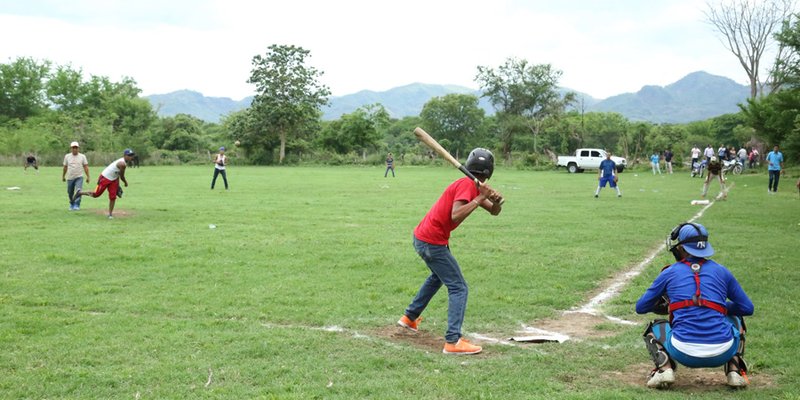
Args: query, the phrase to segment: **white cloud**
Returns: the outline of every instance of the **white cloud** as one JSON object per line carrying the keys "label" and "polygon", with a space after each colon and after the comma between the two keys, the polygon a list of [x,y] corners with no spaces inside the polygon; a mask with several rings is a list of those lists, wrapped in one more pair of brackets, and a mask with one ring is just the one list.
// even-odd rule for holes
{"label": "white cloud", "polygon": [[253,93],[253,85],[247,84],[253,55],[264,53],[271,44],[295,44],[311,51],[310,64],[325,72],[322,80],[338,96],[364,89],[381,90],[415,82],[451,84],[478,87],[474,80],[477,65],[498,66],[508,57],[524,58],[533,63],[549,63],[564,73],[560,84],[601,98],[638,89],[647,84],[666,85],[698,69],[732,78],[742,84],[745,80],[736,59],[725,50],[711,27],[704,21],[703,4],[694,0],[648,1],[499,1],[409,0],[401,3],[358,0],[322,1],[309,0],[253,2],[239,0],[169,1],[72,1],[67,8],[57,1],[0,2],[0,35],[7,39],[0,48],[0,63],[25,55],[82,68],[85,72],[117,79],[127,75],[135,79],[146,95],[192,88],[208,96],[242,98]]}

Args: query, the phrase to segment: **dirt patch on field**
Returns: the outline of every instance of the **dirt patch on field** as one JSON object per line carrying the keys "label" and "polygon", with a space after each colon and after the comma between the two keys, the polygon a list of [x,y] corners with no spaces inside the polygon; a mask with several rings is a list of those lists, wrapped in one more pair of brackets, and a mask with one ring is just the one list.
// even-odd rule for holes
{"label": "dirt patch on field", "polygon": [[620,332],[616,329],[611,328],[605,329],[600,329],[614,325],[609,320],[601,316],[574,312],[576,313],[564,313],[560,318],[554,319],[547,319],[535,321],[531,327],[551,332],[560,333],[568,336],[574,340],[579,340],[591,338],[599,338],[612,336]]}
{"label": "dirt patch on field", "polygon": [[[389,326],[383,327],[371,332],[373,336],[384,338],[393,342],[405,344],[430,352],[437,353],[441,353],[444,345],[444,337],[440,334],[431,332],[423,329],[415,332],[395,324]],[[470,358],[481,358],[488,357],[490,353],[485,352],[475,355],[471,355]],[[469,338],[470,342],[477,345],[483,345],[482,341],[475,339]]]}
{"label": "dirt patch on field", "polygon": [[[675,373],[675,383],[671,385],[669,390],[687,393],[687,394],[698,393],[719,392],[726,393],[735,389],[728,387],[722,367],[716,368],[710,368],[692,369],[679,366]],[[645,386],[654,365],[647,363],[640,363],[629,367],[623,371],[610,371],[609,375],[616,381],[633,386]],[[774,387],[774,381],[771,376],[763,374],[751,374],[749,377],[750,383],[749,387],[756,389]]]}
{"label": "dirt patch on field", "polygon": [[[135,215],[135,213],[131,211],[122,209],[115,209],[113,213],[113,218],[126,218],[131,217]],[[92,212],[97,215],[106,216],[108,215],[108,209],[96,209]]]}

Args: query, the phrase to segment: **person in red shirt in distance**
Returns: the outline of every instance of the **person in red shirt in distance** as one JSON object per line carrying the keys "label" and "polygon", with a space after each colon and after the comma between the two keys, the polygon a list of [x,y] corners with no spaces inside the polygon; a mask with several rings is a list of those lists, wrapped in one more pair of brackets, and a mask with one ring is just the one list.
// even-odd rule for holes
{"label": "person in red shirt in distance", "polygon": [[455,229],[476,209],[482,208],[495,216],[501,212],[502,195],[484,183],[492,176],[494,168],[494,157],[490,151],[482,148],[476,148],[470,154],[464,167],[478,179],[479,184],[469,178],[462,178],[449,185],[441,196],[414,230],[413,241],[416,252],[425,262],[431,273],[425,281],[399,321],[399,325],[415,332],[418,331],[420,316],[432,298],[443,285],[448,289],[448,321],[443,354],[476,354],[482,351],[482,347],[471,344],[463,338],[461,332],[467,301],[468,287],[457,262],[451,253],[448,245],[451,232]]}

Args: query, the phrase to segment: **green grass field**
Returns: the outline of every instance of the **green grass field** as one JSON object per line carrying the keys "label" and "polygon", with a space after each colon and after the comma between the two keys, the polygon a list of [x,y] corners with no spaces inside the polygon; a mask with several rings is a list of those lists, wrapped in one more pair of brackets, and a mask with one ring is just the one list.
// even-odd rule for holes
{"label": "green grass field", "polygon": [[[4,223],[0,253],[0,398],[256,398],[503,399],[568,398],[800,398],[797,284],[800,280],[800,201],[791,176],[784,177],[779,194],[769,197],[765,174],[735,176],[728,201],[714,203],[698,221],[708,226],[717,261],[731,268],[756,305],[756,314],[747,320],[749,330],[747,354],[753,385],[735,393],[723,385],[678,387],[657,394],[645,387],[649,359],[640,336],[645,322],[655,316],[635,316],[633,303],[672,256],[664,252],[603,309],[608,314],[639,323],[637,327],[607,322],[595,326],[598,336],[558,343],[514,346],[486,342],[481,355],[461,357],[441,355],[441,341],[446,325],[446,290],[440,292],[425,312],[419,339],[398,333],[395,323],[428,273],[411,246],[411,231],[448,183],[459,176],[450,168],[399,167],[397,178],[383,178],[383,168],[230,167],[231,191],[209,190],[212,167],[147,167],[128,171],[129,186],[117,204],[115,220],[106,219],[107,198],[84,198],[81,212],[69,212],[60,168],[43,168],[39,175],[16,168],[0,168],[0,210]],[[499,169],[490,183],[507,198],[502,215],[474,214],[452,234],[451,247],[471,287],[464,333],[503,338],[584,303],[615,275],[632,268],[656,248],[675,225],[695,216],[702,182],[685,172],[655,177],[648,172],[625,171],[621,176],[622,199],[606,187],[595,200],[596,173],[531,172]],[[92,179],[102,169],[94,165]]]}

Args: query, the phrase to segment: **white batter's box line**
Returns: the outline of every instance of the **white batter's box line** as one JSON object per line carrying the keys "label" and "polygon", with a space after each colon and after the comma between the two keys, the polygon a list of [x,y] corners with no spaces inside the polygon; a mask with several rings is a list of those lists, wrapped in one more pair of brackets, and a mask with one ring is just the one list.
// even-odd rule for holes
{"label": "white batter's box line", "polygon": [[[650,265],[655,258],[661,251],[666,250],[666,244],[658,244],[642,261],[629,270],[617,275],[612,281],[606,289],[591,299],[585,304],[575,309],[568,311],[598,315],[603,315],[607,318],[617,322],[626,321],[627,324],[632,322],[603,314],[599,309],[602,304],[617,296],[622,289],[632,280],[643,272],[648,265]],[[718,200],[723,198],[728,191],[736,185],[732,182],[725,192],[720,192],[715,198],[715,200],[706,205],[691,218],[687,222],[695,222]]]}

